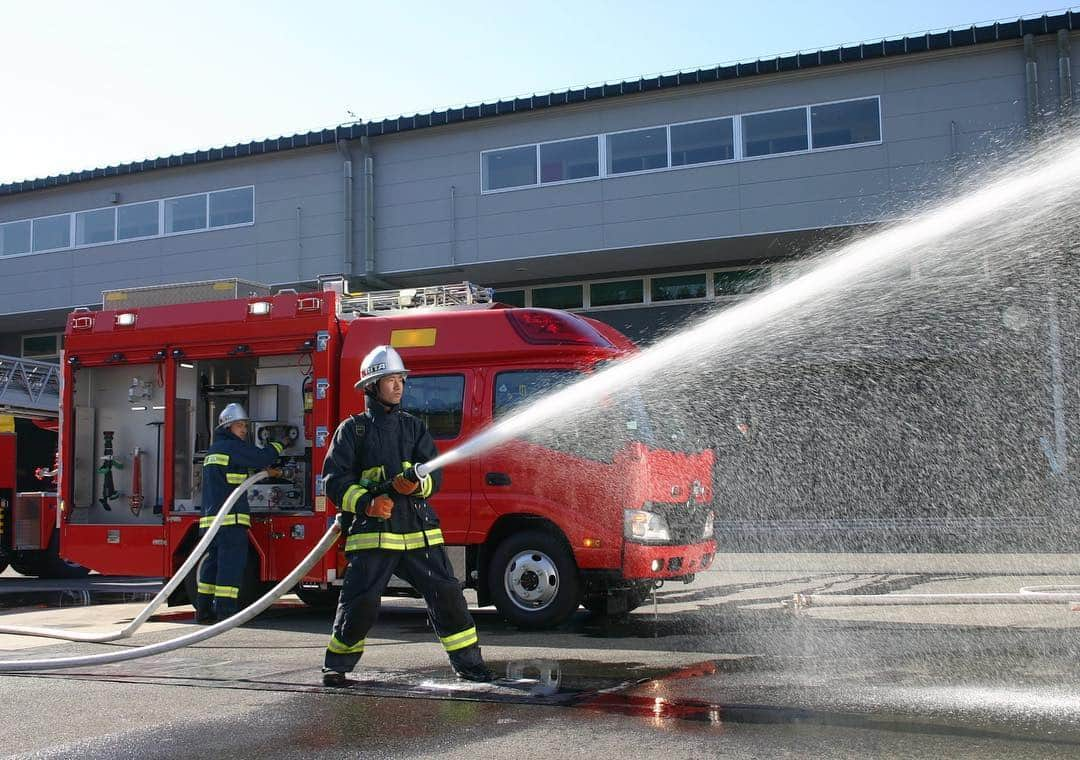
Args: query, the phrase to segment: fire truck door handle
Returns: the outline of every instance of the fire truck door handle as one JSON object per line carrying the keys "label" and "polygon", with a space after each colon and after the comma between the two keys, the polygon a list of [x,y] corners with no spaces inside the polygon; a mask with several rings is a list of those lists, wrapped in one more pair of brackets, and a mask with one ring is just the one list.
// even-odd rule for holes
{"label": "fire truck door handle", "polygon": [[488,472],[485,477],[486,484],[490,486],[507,486],[511,485],[511,479],[508,474],[499,472]]}

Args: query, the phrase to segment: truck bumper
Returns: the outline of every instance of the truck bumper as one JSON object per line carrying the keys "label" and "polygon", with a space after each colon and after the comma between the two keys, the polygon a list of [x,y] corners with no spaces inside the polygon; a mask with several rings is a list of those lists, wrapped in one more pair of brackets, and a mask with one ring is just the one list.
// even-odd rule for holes
{"label": "truck bumper", "polygon": [[706,570],[711,564],[715,556],[715,540],[706,542],[684,545],[653,546],[628,542],[624,544],[623,577],[628,580],[679,578]]}

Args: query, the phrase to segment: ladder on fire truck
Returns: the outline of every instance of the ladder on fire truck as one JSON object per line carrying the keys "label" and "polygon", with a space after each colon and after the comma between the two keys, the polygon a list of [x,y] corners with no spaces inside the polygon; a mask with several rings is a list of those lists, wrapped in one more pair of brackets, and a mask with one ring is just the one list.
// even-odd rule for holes
{"label": "ladder on fire truck", "polygon": [[493,299],[493,289],[481,287],[469,282],[359,293],[343,293],[339,299],[342,312],[372,314],[406,309],[455,307],[491,303]]}
{"label": "ladder on fire truck", "polygon": [[59,415],[60,395],[60,367],[53,363],[0,355],[0,410],[6,413],[39,417],[55,417]]}

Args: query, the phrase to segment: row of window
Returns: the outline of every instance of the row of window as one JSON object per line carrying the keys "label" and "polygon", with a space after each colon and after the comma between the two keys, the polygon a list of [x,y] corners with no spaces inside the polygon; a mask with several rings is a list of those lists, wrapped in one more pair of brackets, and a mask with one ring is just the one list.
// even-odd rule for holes
{"label": "row of window", "polygon": [[6,256],[59,250],[236,226],[254,224],[254,188],[249,186],[184,196],[16,221],[0,224],[0,256]]}
{"label": "row of window", "polygon": [[539,286],[495,291],[495,300],[511,305],[572,310],[630,306],[692,300],[744,296],[769,286],[772,273],[765,267],[743,268],[619,279],[580,283]]}
{"label": "row of window", "polygon": [[875,97],[803,106],[758,113],[695,121],[481,152],[482,193],[650,171],[876,143],[881,141],[880,97]]}

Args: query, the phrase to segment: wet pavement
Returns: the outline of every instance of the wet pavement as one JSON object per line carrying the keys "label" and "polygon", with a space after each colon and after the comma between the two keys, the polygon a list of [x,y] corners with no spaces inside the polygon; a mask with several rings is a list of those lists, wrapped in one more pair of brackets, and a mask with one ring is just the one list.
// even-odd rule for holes
{"label": "wet pavement", "polygon": [[[691,586],[668,586],[630,616],[610,622],[581,610],[555,632],[523,632],[508,626],[490,609],[475,611],[486,658],[502,678],[492,686],[454,680],[417,601],[389,598],[368,643],[355,689],[321,687],[319,670],[329,617],[290,602],[274,608],[250,625],[192,647],[147,659],[56,673],[0,675],[0,717],[7,729],[0,755],[19,757],[524,757],[671,757],[851,756],[1080,757],[1080,615],[1070,604],[811,609],[794,615],[779,603],[795,592],[1002,591],[1025,585],[1077,582],[1068,576],[806,573],[705,573]],[[103,646],[0,636],[0,660],[97,652],[161,641],[192,629],[188,612],[182,607],[153,621],[132,639]],[[112,605],[0,614],[6,624],[51,614],[51,624],[105,630],[131,620],[140,604]]]}

